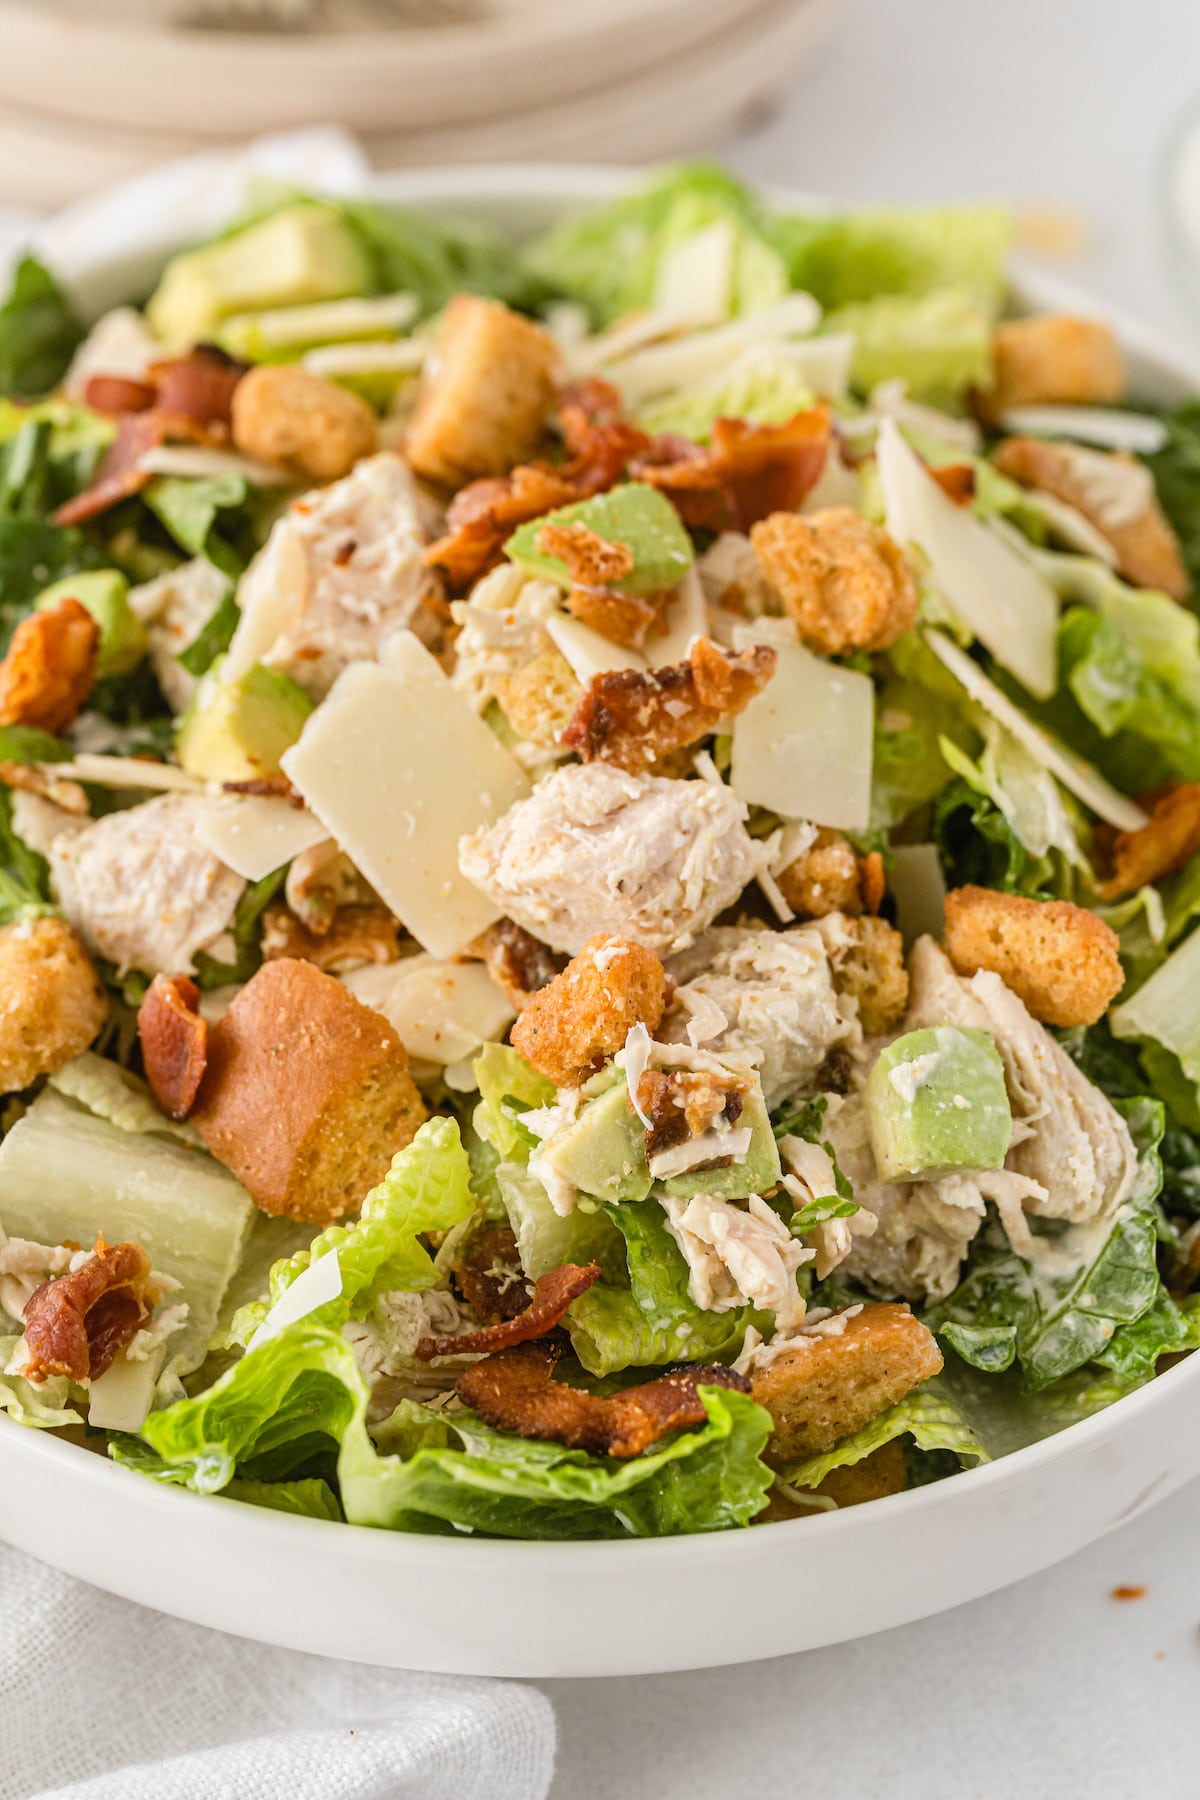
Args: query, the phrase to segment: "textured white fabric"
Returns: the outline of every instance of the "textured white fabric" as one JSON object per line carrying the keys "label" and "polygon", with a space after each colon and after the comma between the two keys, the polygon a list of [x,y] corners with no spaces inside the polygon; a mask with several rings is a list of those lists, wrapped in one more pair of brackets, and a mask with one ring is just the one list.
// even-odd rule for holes
{"label": "textured white fabric", "polygon": [[556,1733],[550,1703],[532,1687],[499,1681],[395,1672],[274,1649],[177,1621],[107,1595],[13,1551],[0,1547],[0,1800],[542,1800],[550,1788]]}

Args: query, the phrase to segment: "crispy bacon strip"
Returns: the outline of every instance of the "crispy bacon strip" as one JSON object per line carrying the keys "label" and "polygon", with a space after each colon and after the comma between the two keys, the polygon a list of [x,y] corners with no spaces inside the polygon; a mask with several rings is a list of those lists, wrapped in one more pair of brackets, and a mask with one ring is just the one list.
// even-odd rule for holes
{"label": "crispy bacon strip", "polygon": [[1200,850],[1200,783],[1172,784],[1147,799],[1152,809],[1148,824],[1135,831],[1112,834],[1105,846],[1111,875],[1097,886],[1099,897],[1110,902],[1179,869]]}
{"label": "crispy bacon strip", "polygon": [[419,1340],[416,1353],[419,1359],[427,1361],[439,1356],[467,1354],[481,1354],[521,1344],[543,1336],[558,1326],[570,1304],[593,1285],[602,1272],[597,1264],[582,1266],[565,1264],[539,1278],[527,1306],[514,1318],[473,1332],[443,1338],[425,1337]]}
{"label": "crispy bacon strip", "polygon": [[453,1280],[475,1315],[491,1325],[516,1319],[527,1309],[531,1296],[531,1287],[522,1269],[515,1235],[507,1225],[487,1225],[470,1235],[452,1267]]}
{"label": "crispy bacon strip", "polygon": [[547,986],[566,965],[566,958],[548,947],[510,919],[504,918],[489,928],[463,952],[464,959],[478,959],[484,963],[489,974],[517,1012],[522,1010],[539,990]]}
{"label": "crispy bacon strip", "polygon": [[248,367],[211,344],[194,347],[185,357],[158,362],[150,366],[148,377],[156,389],[156,405],[169,421],[169,435],[192,436],[199,433],[211,441],[224,442],[229,439],[234,392]]}
{"label": "crispy bacon strip", "polygon": [[567,1347],[562,1341],[544,1339],[501,1351],[468,1369],[459,1378],[455,1387],[460,1397],[492,1428],[530,1438],[563,1442],[566,1446],[623,1459],[638,1455],[671,1431],[704,1423],[707,1415],[697,1389],[704,1384],[750,1392],[749,1380],[720,1365],[682,1368],[642,1385],[604,1398],[553,1380],[553,1370]]}
{"label": "crispy bacon strip", "polygon": [[100,1236],[90,1259],[76,1270],[41,1284],[27,1303],[24,1316],[29,1378],[39,1383],[53,1376],[65,1376],[75,1381],[99,1378],[152,1314],[154,1303],[149,1291],[151,1268],[149,1257],[139,1245],[128,1241],[109,1247]]}
{"label": "crispy bacon strip", "polygon": [[207,1024],[198,1012],[199,990],[189,977],[158,975],[154,978],[138,1010],[138,1028],[146,1075],[157,1103],[170,1119],[186,1119],[194,1104],[208,1060]]}
{"label": "crispy bacon strip", "polygon": [[777,664],[777,651],[767,646],[757,646],[732,656],[704,637],[694,644],[688,660],[652,671],[614,670],[596,676],[588,683],[559,741],[577,752],[585,762],[602,759],[634,774],[642,771],[671,751],[697,742],[722,721],[738,713],[768,684]]}
{"label": "crispy bacon strip", "polygon": [[99,374],[91,377],[86,383],[84,393],[85,404],[94,411],[110,416],[147,411],[153,406],[155,399],[154,385],[128,376]]}
{"label": "crispy bacon strip", "polygon": [[548,521],[538,531],[534,546],[540,554],[562,560],[574,584],[587,588],[605,586],[633,573],[634,555],[628,544],[608,541],[579,520],[568,524],[558,524]]}
{"label": "crispy bacon strip", "polygon": [[271,775],[234,781],[226,781],[221,784],[223,791],[231,794],[252,797],[271,797],[284,799],[297,810],[303,810],[305,803],[301,795],[284,773],[278,772]]}
{"label": "crispy bacon strip", "polygon": [[145,488],[153,477],[138,466],[145,453],[166,441],[166,419],[156,410],[122,414],[118,421],[117,435],[102,460],[93,485],[58,508],[52,518],[57,525],[68,526],[83,524]]}
{"label": "crispy bacon strip", "polygon": [[816,483],[823,471],[831,437],[829,410],[820,405],[780,425],[756,425],[744,420],[720,418],[714,424],[708,448],[669,434],[655,441],[648,454],[631,465],[630,474],[663,492],[673,502],[686,524],[694,529],[748,531],[753,524],[775,512],[793,512]]}
{"label": "crispy bacon strip", "polygon": [[25,724],[56,734],[73,721],[83,707],[94,682],[100,630],[88,610],[74,597],[65,597],[50,608],[31,614],[19,622],[0,666],[0,725]]}

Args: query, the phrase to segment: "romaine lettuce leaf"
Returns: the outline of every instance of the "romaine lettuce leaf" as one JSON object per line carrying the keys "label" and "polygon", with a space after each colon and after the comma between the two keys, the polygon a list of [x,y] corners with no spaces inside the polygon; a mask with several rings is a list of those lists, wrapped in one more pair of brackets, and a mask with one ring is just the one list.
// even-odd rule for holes
{"label": "romaine lettuce leaf", "polygon": [[110,565],[110,558],[86,539],[80,529],[55,526],[46,519],[23,516],[0,517],[0,655],[5,652],[16,624],[30,609],[35,598],[47,586],[65,576]]}
{"label": "romaine lettuce leaf", "polygon": [[481,1100],[474,1114],[474,1127],[483,1139],[493,1146],[503,1161],[526,1164],[537,1140],[520,1125],[520,1112],[545,1107],[553,1102],[556,1092],[553,1084],[529,1065],[512,1046],[488,1042],[472,1065]]}
{"label": "romaine lettuce leaf", "polygon": [[249,508],[253,491],[245,477],[236,473],[200,478],[161,475],[149,484],[142,498],[176,543],[191,556],[203,556],[231,580],[239,579],[259,543]]}
{"label": "romaine lettuce leaf", "polygon": [[636,415],[639,426],[651,433],[677,433],[696,442],[707,442],[717,417],[745,419],[762,424],[784,423],[813,406],[816,397],[804,372],[784,357],[772,358],[769,349],[751,357],[739,359],[739,366],[726,376],[649,401]]}
{"label": "romaine lettuce leaf", "polygon": [[321,1478],[311,1477],[291,1481],[273,1482],[235,1478],[223,1491],[223,1497],[256,1506],[302,1516],[340,1522],[344,1516],[334,1490]]}
{"label": "romaine lettuce leaf", "polygon": [[788,1487],[813,1490],[834,1470],[852,1465],[897,1439],[909,1435],[919,1449],[927,1452],[950,1451],[964,1463],[984,1463],[990,1458],[953,1403],[929,1382],[880,1414],[828,1452],[787,1466],[780,1471],[781,1481]]}
{"label": "romaine lettuce leaf", "polygon": [[1173,411],[1162,415],[1168,439],[1161,450],[1143,459],[1153,475],[1160,503],[1179,540],[1184,562],[1193,585],[1200,585],[1200,401],[1190,400]]}
{"label": "romaine lettuce leaf", "polygon": [[966,287],[994,312],[1003,298],[1013,227],[1007,208],[977,204],[972,206],[868,208],[814,215],[775,214],[765,227],[767,237],[784,256],[792,286],[810,292],[829,310],[887,295],[923,295],[937,289]]}
{"label": "romaine lettuce leaf", "polygon": [[339,1328],[348,1318],[365,1316],[378,1294],[391,1291],[421,1291],[439,1280],[432,1256],[419,1240],[424,1233],[448,1230],[468,1217],[475,1207],[470,1182],[470,1168],[455,1119],[437,1116],[425,1122],[409,1145],[395,1154],[389,1172],[364,1200],[358,1220],[351,1225],[332,1225],[314,1239],[310,1247],[275,1264],[270,1273],[268,1299],[241,1307],[230,1328],[230,1342],[247,1344],[270,1308],[315,1261],[335,1250],[338,1254],[342,1285],[340,1293],[309,1316],[309,1322]]}
{"label": "romaine lettuce leaf", "polygon": [[9,294],[0,307],[0,394],[36,398],[52,390],[62,378],[84,333],[81,321],[49,270],[32,256],[26,254],[17,265]]}
{"label": "romaine lettuce leaf", "polygon": [[598,1261],[608,1280],[623,1281],[626,1268],[624,1241],[602,1209],[579,1203],[567,1216],[557,1214],[542,1183],[517,1163],[501,1163],[495,1174],[524,1271],[534,1280],[565,1263],[583,1265]]}
{"label": "romaine lettuce leaf", "polygon": [[991,312],[969,288],[942,288],[921,295],[887,294],[842,306],[826,316],[823,331],[850,334],[856,343],[851,365],[851,379],[856,390],[865,393],[883,381],[903,380],[912,399],[937,406],[958,407],[969,388],[986,384],[990,370]]}
{"label": "romaine lettuce leaf", "polygon": [[[926,1322],[939,1333],[949,1323],[975,1328],[996,1328],[995,1343],[1001,1343],[999,1328],[1012,1328],[1025,1391],[1035,1393],[1101,1357],[1120,1329],[1138,1322],[1164,1297],[1156,1259],[1162,1167],[1158,1148],[1164,1127],[1164,1110],[1157,1100],[1135,1099],[1115,1103],[1126,1119],[1140,1156],[1135,1186],[1097,1252],[1061,1276],[1018,1258],[998,1225],[987,1226],[973,1245],[965,1277],[952,1294],[926,1314]],[[1089,1227],[1071,1227],[1056,1241],[1060,1247],[1089,1243]]]}
{"label": "romaine lettuce leaf", "polygon": [[[71,1383],[65,1377],[53,1377],[36,1386],[19,1376],[3,1373],[21,1337],[17,1334],[0,1335],[0,1408],[16,1423],[38,1428],[57,1429],[82,1422],[82,1413],[74,1409]],[[0,1322],[4,1319],[4,1311],[0,1308]]]}

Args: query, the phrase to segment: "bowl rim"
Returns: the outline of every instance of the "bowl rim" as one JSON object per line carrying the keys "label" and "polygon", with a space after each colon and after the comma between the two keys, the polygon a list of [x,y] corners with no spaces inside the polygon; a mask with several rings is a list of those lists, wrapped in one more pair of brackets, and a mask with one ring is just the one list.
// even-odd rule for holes
{"label": "bowl rim", "polygon": [[[334,1523],[242,1503],[240,1518],[227,1508],[223,1527],[250,1543],[265,1535],[290,1530],[298,1546],[341,1543],[347,1556],[391,1556],[402,1562],[414,1551],[436,1564],[469,1555],[481,1562],[551,1556],[559,1563],[622,1554],[687,1561],[716,1539],[730,1555],[748,1554],[762,1540],[755,1531],[734,1529],[661,1537],[569,1540],[484,1537],[465,1531],[449,1537],[340,1522],[338,1540],[311,1536]],[[1200,1352],[1190,1355],[1107,1407],[1052,1434],[944,1480],[875,1499],[866,1505],[815,1512],[808,1517],[772,1522],[772,1532],[803,1530],[814,1544],[863,1532],[883,1505],[892,1521],[919,1508],[930,1514],[969,1501],[969,1495],[1021,1483],[1033,1471],[1099,1443],[1130,1422],[1173,1402],[1185,1383],[1200,1385]],[[603,163],[526,163],[373,171],[368,193],[415,206],[503,203],[567,208],[609,198],[636,181],[639,171]],[[1030,265],[1015,257],[1013,286],[1019,305],[1080,310],[1111,323],[1126,350],[1168,389],[1192,388],[1200,395],[1200,361],[1158,332],[1074,283]],[[157,1510],[221,1498],[153,1479],[44,1430],[21,1426],[0,1413],[0,1460],[25,1456],[89,1482],[128,1478],[139,1505]],[[751,182],[755,192],[778,204],[826,209],[847,204],[778,183]],[[165,231],[157,244],[164,256],[174,249]],[[1129,1510],[1137,1510],[1150,1498],[1150,1489]]]}

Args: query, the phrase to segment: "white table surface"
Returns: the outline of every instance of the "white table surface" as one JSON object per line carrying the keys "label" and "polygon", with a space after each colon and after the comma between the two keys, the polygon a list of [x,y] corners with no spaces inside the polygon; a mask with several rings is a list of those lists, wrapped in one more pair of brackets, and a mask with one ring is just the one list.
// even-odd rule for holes
{"label": "white table surface", "polygon": [[[1196,1486],[1050,1573],[936,1619],[854,1644],[740,1669],[634,1680],[543,1684],[558,1710],[562,1746],[552,1800],[783,1800],[806,1793],[828,1800],[1056,1800],[1121,1795],[1127,1800],[1183,1800],[1200,1794],[1200,1490]],[[1174,295],[1160,219],[1161,163],[1170,128],[1200,91],[1200,2],[1180,0],[849,0],[840,32],[772,119],[724,153],[742,174],[849,198],[905,201],[993,196],[1071,209],[1089,227],[1089,245],[1061,269],[1171,333],[1200,339],[1200,324]],[[1110,1596],[1116,1585],[1146,1585],[1145,1598],[1121,1603]],[[713,1594],[712,1655],[720,1655],[720,1595]],[[630,1636],[637,1633],[637,1593],[629,1593]]]}

